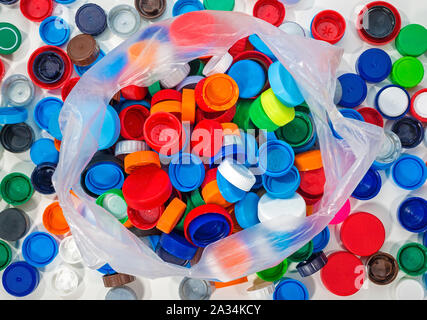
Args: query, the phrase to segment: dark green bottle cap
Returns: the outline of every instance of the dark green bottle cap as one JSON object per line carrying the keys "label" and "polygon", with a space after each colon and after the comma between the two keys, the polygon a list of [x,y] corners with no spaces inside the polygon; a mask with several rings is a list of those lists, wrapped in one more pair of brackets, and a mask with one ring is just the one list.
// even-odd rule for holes
{"label": "dark green bottle cap", "polygon": [[33,196],[34,190],[30,178],[25,175],[21,173],[11,173],[4,177],[0,185],[0,192],[2,197],[8,204],[15,205],[21,205],[25,203]]}
{"label": "dark green bottle cap", "polygon": [[402,271],[411,276],[418,276],[423,274],[427,272],[427,248],[421,244],[413,242],[404,245],[400,248],[397,255],[397,259],[399,267]]}
{"label": "dark green bottle cap", "polygon": [[295,111],[295,118],[289,123],[284,126],[279,128],[276,132],[276,136],[280,139],[288,143],[292,147],[300,147],[306,144],[311,138],[313,134],[313,126],[311,120],[309,116],[303,112]]}
{"label": "dark green bottle cap", "polygon": [[276,266],[256,273],[259,278],[265,281],[272,282],[280,280],[286,272],[288,267],[288,263],[286,259]]}
{"label": "dark green bottle cap", "polygon": [[20,47],[22,39],[20,31],[12,24],[4,22],[0,22],[0,54],[9,55],[15,52]]}
{"label": "dark green bottle cap", "polygon": [[313,251],[313,242],[311,241],[302,247],[297,251],[290,256],[288,257],[289,261],[294,262],[301,262],[306,260],[312,255]]}
{"label": "dark green bottle cap", "polygon": [[235,115],[233,119],[233,122],[238,125],[238,127],[246,131],[249,129],[255,129],[255,127],[251,120],[250,121],[249,111],[251,104],[254,101],[250,100],[240,99],[238,103],[237,104],[236,111]]}
{"label": "dark green bottle cap", "polygon": [[396,39],[395,44],[397,49],[401,55],[406,56],[410,56],[417,57],[423,54],[427,51],[427,30],[424,26],[417,24],[410,24],[401,29]]}
{"label": "dark green bottle cap", "polygon": [[151,96],[152,96],[159,91],[162,90],[161,86],[159,81],[158,81],[154,83],[148,87],[148,90]]}
{"label": "dark green bottle cap", "polygon": [[12,252],[10,246],[5,242],[1,240],[0,241],[0,271],[4,269],[10,264],[12,257]]}
{"label": "dark green bottle cap", "polygon": [[196,60],[193,60],[189,63],[190,67],[190,74],[188,75],[192,76],[196,75],[203,76],[203,70],[205,66],[205,65],[202,60],[198,59],[194,59]]}

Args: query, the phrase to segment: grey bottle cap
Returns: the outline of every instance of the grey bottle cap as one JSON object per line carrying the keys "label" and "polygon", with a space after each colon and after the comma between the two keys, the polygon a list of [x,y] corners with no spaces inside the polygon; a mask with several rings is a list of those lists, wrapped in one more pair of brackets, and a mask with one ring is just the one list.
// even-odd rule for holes
{"label": "grey bottle cap", "polygon": [[212,293],[212,286],[209,282],[204,280],[185,277],[181,282],[179,288],[179,295],[182,300],[209,300]]}
{"label": "grey bottle cap", "polygon": [[2,88],[2,95],[4,99],[3,104],[13,106],[25,106],[31,103],[34,98],[34,86],[31,80],[27,77],[21,74],[16,74],[7,78],[4,82]]}
{"label": "grey bottle cap", "polygon": [[130,288],[126,286],[120,286],[122,287],[117,287],[110,289],[107,293],[105,297],[105,300],[138,300],[136,293]]}
{"label": "grey bottle cap", "polygon": [[139,14],[135,8],[128,5],[119,5],[114,7],[109,11],[107,21],[108,26],[113,33],[119,36],[124,37],[129,37],[139,30],[141,23],[141,19]]}

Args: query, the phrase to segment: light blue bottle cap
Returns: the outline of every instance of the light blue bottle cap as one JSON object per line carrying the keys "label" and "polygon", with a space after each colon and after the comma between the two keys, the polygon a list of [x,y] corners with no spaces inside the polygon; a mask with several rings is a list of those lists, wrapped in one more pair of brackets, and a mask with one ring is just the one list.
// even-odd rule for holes
{"label": "light blue bottle cap", "polygon": [[98,144],[99,145],[98,150],[102,150],[107,149],[114,145],[118,139],[120,135],[120,120],[118,115],[116,111],[112,106],[108,105],[105,113],[104,122],[101,131],[101,133]]}
{"label": "light blue bottle cap", "polygon": [[48,126],[48,133],[58,140],[62,140],[62,133],[60,129],[59,122],[60,109],[58,110],[52,110],[52,113],[49,119]]}
{"label": "light blue bottle cap", "polygon": [[273,300],[309,300],[309,294],[307,289],[305,285],[301,282],[295,279],[285,278],[279,282],[276,286],[273,295]]}
{"label": "light blue bottle cap", "polygon": [[324,229],[317,235],[312,239],[313,247],[313,253],[319,252],[323,250],[328,244],[330,239],[330,235],[329,228],[327,227]]}
{"label": "light blue bottle cap", "polygon": [[50,234],[43,232],[33,232],[25,238],[22,247],[22,254],[26,262],[35,267],[43,267],[49,264],[54,260],[58,253],[58,245],[56,241]]}
{"label": "light blue bottle cap", "polygon": [[154,252],[155,250],[156,252],[156,249],[160,239],[160,235],[152,235],[148,236],[149,241],[151,246]]}
{"label": "light blue bottle cap", "polygon": [[174,4],[173,8],[172,13],[174,17],[183,14],[190,12],[204,10],[204,7],[202,3],[198,0],[179,0]]}
{"label": "light blue bottle cap", "polygon": [[32,146],[30,151],[30,155],[31,159],[36,166],[42,163],[47,162],[57,164],[59,160],[59,152],[56,150],[55,145],[53,140],[45,138],[43,138],[34,142]]}
{"label": "light blue bottle cap", "polygon": [[74,65],[74,68],[77,74],[81,77],[82,77],[84,73],[85,73],[93,66],[98,62],[105,56],[105,52],[102,50],[101,49],[97,59],[91,64],[88,66],[81,67],[81,66]]}
{"label": "light blue bottle cap", "polygon": [[420,158],[414,155],[404,154],[397,159],[392,168],[392,177],[394,182],[401,188],[408,190],[415,190],[423,186],[427,178],[427,168],[425,162]]}
{"label": "light blue bottle cap", "polygon": [[342,75],[338,78],[342,88],[342,94],[341,99],[338,103],[338,105],[345,107],[351,108],[359,106],[366,98],[367,94],[367,86],[365,80],[356,74],[351,73],[347,73]]}
{"label": "light blue bottle cap", "polygon": [[272,52],[262,40],[255,34],[251,34],[248,39],[251,44],[253,45],[256,50],[266,55],[274,61],[277,60],[277,59]]}
{"label": "light blue bottle cap", "polygon": [[85,179],[85,185],[88,190],[96,195],[100,195],[112,189],[121,189],[123,185],[124,181],[124,174],[121,168],[116,164],[112,162],[101,162],[92,166],[87,172]]}
{"label": "light blue bottle cap", "polygon": [[285,67],[278,61],[276,61],[269,66],[268,73],[268,77],[270,85],[275,95],[279,100],[283,104],[288,107],[294,107],[299,105],[303,103],[304,99],[293,77]]}
{"label": "light blue bottle cap", "polygon": [[62,4],[70,4],[76,1],[77,0],[53,0],[56,2]]}
{"label": "light blue bottle cap", "polygon": [[63,103],[60,99],[53,97],[48,97],[43,99],[38,102],[34,109],[34,119],[37,125],[42,129],[48,131],[49,129],[49,122],[51,117],[55,115],[59,115],[60,110],[62,109]]}
{"label": "light blue bottle cap", "polygon": [[233,64],[228,71],[227,74],[234,79],[237,84],[239,88],[239,98],[251,98],[257,96],[261,91],[264,87],[266,79],[265,72],[262,66],[258,63],[252,60],[240,60]]}
{"label": "light blue bottle cap", "polygon": [[279,140],[268,140],[266,143],[262,144],[259,150],[259,165],[260,169],[264,171],[266,175],[274,177],[278,177],[283,175],[287,173],[292,167],[295,159],[295,155],[293,150],[290,145],[283,141]]}
{"label": "light blue bottle cap", "polygon": [[105,300],[138,300],[137,297],[136,293],[130,288],[126,286],[121,286],[119,287],[115,287],[110,289],[107,293],[105,297]]}
{"label": "light blue bottle cap", "polygon": [[245,197],[246,193],[245,191],[238,188],[232,184],[226,179],[221,174],[218,169],[216,178],[219,191],[226,201],[230,203],[234,203],[241,200]]}
{"label": "light blue bottle cap", "polygon": [[32,293],[37,287],[39,283],[40,279],[40,275],[38,270],[26,262],[22,261],[18,261],[9,265],[3,272],[2,281],[3,286],[6,292],[13,296],[20,297],[26,296]]}
{"label": "light blue bottle cap", "polygon": [[257,159],[258,151],[258,144],[255,137],[252,135],[241,131],[241,136],[244,143],[245,149],[245,165],[249,167],[252,166],[256,166],[258,163],[258,157]]}
{"label": "light blue bottle cap", "polygon": [[353,197],[360,200],[369,200],[375,197],[379,192],[381,188],[382,184],[381,176],[377,170],[370,168],[354,190],[352,194]]}
{"label": "light blue bottle cap", "polygon": [[245,195],[246,196],[235,204],[235,217],[240,227],[244,229],[248,228],[259,223],[258,214],[258,204],[259,198],[257,194],[252,192],[250,192]]}
{"label": "light blue bottle cap", "polygon": [[263,185],[265,189],[269,195],[275,198],[280,198],[284,199],[287,198],[292,197],[298,188],[300,184],[301,179],[298,171],[296,167],[292,166],[291,170],[284,175],[277,177],[272,177],[267,175],[263,175],[262,178]]}
{"label": "light blue bottle cap", "polygon": [[24,122],[26,121],[28,117],[28,110],[22,107],[2,107],[4,108],[0,108],[0,125],[9,124],[15,124],[19,123]]}
{"label": "light blue bottle cap", "polygon": [[173,156],[168,170],[170,179],[173,186],[178,190],[184,192],[189,192],[194,190],[198,188],[202,183],[205,177],[205,168],[203,163],[200,158],[196,155],[187,153],[180,153]]}
{"label": "light blue bottle cap", "polygon": [[39,33],[41,38],[47,45],[60,46],[66,43],[70,36],[70,28],[67,22],[63,19],[59,17],[55,16],[51,16],[42,21],[39,27]]}

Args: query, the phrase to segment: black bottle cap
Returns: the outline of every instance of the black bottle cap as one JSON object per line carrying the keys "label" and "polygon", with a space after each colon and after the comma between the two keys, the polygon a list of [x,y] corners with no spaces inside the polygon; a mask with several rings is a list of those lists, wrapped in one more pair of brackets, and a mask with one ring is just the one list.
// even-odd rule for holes
{"label": "black bottle cap", "polygon": [[0,133],[0,141],[4,148],[8,151],[15,153],[21,153],[26,151],[30,149],[34,141],[34,132],[32,128],[25,123],[20,123],[16,124],[10,124],[3,126],[3,127]]}
{"label": "black bottle cap", "polygon": [[403,148],[413,148],[419,145],[423,141],[424,137],[424,129],[422,123],[418,120],[411,117],[404,117],[404,118],[397,120],[393,125],[391,129],[399,138]]}
{"label": "black bottle cap", "polygon": [[9,241],[16,241],[20,239],[25,236],[28,231],[30,227],[30,219],[28,215],[23,211],[19,209],[15,208],[9,208],[0,212],[0,238]]}
{"label": "black bottle cap", "polygon": [[363,17],[363,28],[366,33],[371,37],[375,39],[383,39],[389,37],[393,33],[396,23],[396,18],[393,12],[387,6],[378,5],[370,8],[366,11]]}
{"label": "black bottle cap", "polygon": [[0,2],[1,4],[10,5],[15,3],[19,1],[17,0],[0,0]]}
{"label": "black bottle cap", "polygon": [[35,77],[40,81],[47,84],[50,84],[58,82],[64,74],[65,70],[65,63],[63,59],[60,55],[55,52],[51,51],[47,51],[39,54],[35,59],[33,65],[33,72]]}
{"label": "black bottle cap", "polygon": [[306,277],[311,275],[317,272],[325,266],[328,260],[326,256],[323,251],[319,251],[319,252],[314,253],[305,261],[301,262],[296,266],[297,270],[302,277]]}
{"label": "black bottle cap", "polygon": [[32,173],[31,177],[31,181],[35,190],[42,194],[48,195],[50,194],[54,194],[55,190],[52,181],[52,177],[54,173],[56,168],[56,164],[47,162],[44,162],[35,167]]}

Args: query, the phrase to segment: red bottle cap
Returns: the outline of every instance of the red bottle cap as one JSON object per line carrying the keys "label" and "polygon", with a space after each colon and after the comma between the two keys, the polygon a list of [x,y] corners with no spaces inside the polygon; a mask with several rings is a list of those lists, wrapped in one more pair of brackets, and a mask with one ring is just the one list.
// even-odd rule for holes
{"label": "red bottle cap", "polygon": [[248,37],[246,37],[239,40],[232,46],[231,45],[230,49],[227,51],[234,57],[241,53],[245,51],[252,50],[254,49],[253,45],[249,42]]}
{"label": "red bottle cap", "polygon": [[155,227],[162,214],[164,210],[164,206],[161,206],[150,209],[140,210],[134,209],[128,206],[127,210],[128,218],[132,225],[139,229],[144,230],[149,230]]}
{"label": "red bottle cap", "polygon": [[427,88],[425,88],[420,90],[414,94],[411,100],[410,112],[414,117],[422,122],[427,123]]}
{"label": "red bottle cap", "polygon": [[196,121],[199,122],[203,120],[204,119],[214,120],[220,123],[224,123],[232,121],[236,112],[236,106],[233,106],[233,107],[225,111],[217,112],[206,112],[200,109],[201,108],[197,109],[196,114]]}
{"label": "red bottle cap", "polygon": [[80,79],[80,77],[75,77],[66,81],[64,85],[61,90],[61,97],[64,103],[69,94]]}
{"label": "red bottle cap", "polygon": [[0,58],[0,83],[1,81],[2,80],[5,73],[5,69],[4,64]]}
{"label": "red bottle cap", "polygon": [[217,168],[213,168],[208,170],[207,170],[205,174],[205,177],[200,187],[202,189],[210,182],[214,180],[216,180],[217,172]]}
{"label": "red bottle cap", "polygon": [[299,189],[298,188],[297,193],[301,195],[305,201],[307,206],[311,206],[320,201],[323,196],[323,195],[315,197],[312,196],[301,191],[301,189]]}
{"label": "red bottle cap", "polygon": [[53,10],[53,0],[20,0],[20,9],[23,15],[29,20],[36,22],[40,22],[50,16]]}
{"label": "red bottle cap", "polygon": [[322,196],[324,192],[324,187],[326,180],[323,167],[315,170],[305,171],[301,171],[299,172],[301,180],[299,188],[302,193],[312,199],[316,199]]}
{"label": "red bottle cap", "polygon": [[143,126],[146,120],[150,115],[150,111],[142,105],[136,105],[132,105],[127,107],[121,111],[119,115],[121,127],[121,131],[120,132],[123,138],[130,140],[143,140],[144,138]]}
{"label": "red bottle cap", "polygon": [[158,152],[165,155],[170,155],[179,152],[182,146],[182,141],[185,141],[185,133],[182,129],[182,125],[178,118],[170,113],[164,112],[156,112],[148,117],[145,122],[143,128],[144,136],[145,140],[149,146]]}
{"label": "red bottle cap", "polygon": [[195,127],[192,133],[191,140],[191,146],[193,150],[193,153],[202,157],[211,157],[218,153],[222,147],[223,143],[223,130],[221,125],[219,122],[212,120],[206,120],[206,119],[199,122]]}
{"label": "red bottle cap", "polygon": [[140,210],[150,209],[161,206],[168,200],[172,192],[172,186],[168,174],[164,171],[153,165],[148,166],[144,166],[132,172],[125,180],[122,189],[124,198],[129,207]]}
{"label": "red bottle cap", "polygon": [[356,212],[358,213],[351,214],[343,223],[341,227],[340,234],[341,240],[345,248],[349,251],[360,256],[369,256],[380,250],[385,240],[385,230],[381,221],[375,216],[369,213],[363,212]]}
{"label": "red bottle cap", "polygon": [[335,11],[331,10],[325,10],[318,13],[314,18],[312,22],[311,28],[312,36],[316,39],[325,41],[331,44],[337,43],[343,36],[345,32],[346,27],[346,23],[344,17],[339,13]]}
{"label": "red bottle cap", "polygon": [[375,108],[367,107],[363,107],[357,110],[362,116],[365,121],[365,122],[376,125],[380,127],[383,127],[384,123],[383,119],[381,115]]}
{"label": "red bottle cap", "polygon": [[253,16],[261,19],[277,27],[281,25],[285,17],[285,8],[283,4],[279,1],[275,0],[258,0],[255,4],[253,10]]}
{"label": "red bottle cap", "polygon": [[328,256],[328,262],[320,271],[321,280],[325,287],[333,294],[341,296],[349,296],[354,294],[359,291],[362,286],[366,276],[366,273],[362,261],[357,257],[349,252],[339,251]]}
{"label": "red bottle cap", "polygon": [[179,91],[171,89],[165,89],[159,91],[153,95],[151,101],[151,105],[153,106],[159,102],[168,100],[181,101],[182,101],[182,95]]}
{"label": "red bottle cap", "polygon": [[124,99],[131,100],[140,100],[144,99],[147,94],[148,90],[146,87],[141,87],[133,85],[131,85],[121,89],[121,94]]}

